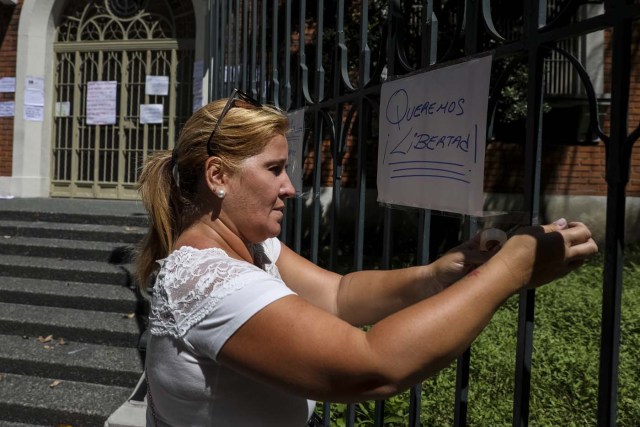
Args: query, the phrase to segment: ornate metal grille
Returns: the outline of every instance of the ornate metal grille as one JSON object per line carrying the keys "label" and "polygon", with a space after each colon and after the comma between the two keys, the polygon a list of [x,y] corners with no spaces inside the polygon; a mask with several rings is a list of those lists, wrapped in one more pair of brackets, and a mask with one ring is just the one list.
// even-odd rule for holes
{"label": "ornate metal grille", "polygon": [[[55,99],[56,103],[52,164],[52,196],[61,196],[130,199],[137,198],[136,185],[139,167],[147,156],[154,151],[171,148],[181,125],[191,113],[191,81],[193,62],[193,25],[188,25],[192,11],[184,11],[182,5],[173,5],[168,2],[118,1],[107,0],[103,2],[74,2],[69,6],[61,23],[57,26]],[[87,125],[87,83],[96,81],[117,81],[116,124]],[[147,76],[169,76],[169,95],[151,95],[145,93],[145,81]],[[163,104],[162,124],[141,124],[140,104]],[[177,6],[181,21],[178,27],[173,19]]]}

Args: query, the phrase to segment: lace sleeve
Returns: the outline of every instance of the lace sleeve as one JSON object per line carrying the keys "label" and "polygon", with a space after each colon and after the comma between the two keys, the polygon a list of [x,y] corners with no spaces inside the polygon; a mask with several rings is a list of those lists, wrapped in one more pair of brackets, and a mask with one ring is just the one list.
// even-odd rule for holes
{"label": "lace sleeve", "polygon": [[255,266],[228,257],[224,251],[216,248],[201,250],[184,247],[172,253],[167,259],[161,261],[161,268],[155,284],[150,317],[150,330],[153,335],[170,335],[177,338],[184,336],[191,327],[208,315],[221,300],[245,286],[247,281],[238,279],[245,275],[254,273],[267,274]]}

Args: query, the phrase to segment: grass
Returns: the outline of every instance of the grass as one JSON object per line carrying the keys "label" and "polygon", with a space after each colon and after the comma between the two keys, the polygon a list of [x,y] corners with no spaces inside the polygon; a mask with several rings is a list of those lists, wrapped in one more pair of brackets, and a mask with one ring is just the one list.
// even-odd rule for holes
{"label": "grass", "polygon": [[[602,254],[576,271],[535,292],[535,319],[532,364],[529,426],[596,426],[597,409],[602,292],[604,259]],[[468,426],[512,426],[518,300],[517,296],[507,301],[472,346],[468,416]],[[640,400],[638,390],[640,373],[640,246],[626,250],[623,283],[617,423],[618,427],[634,427],[640,425]],[[422,405],[420,418],[422,426],[452,426],[455,384],[455,364],[436,376],[425,381],[422,387]],[[408,394],[404,393],[386,402],[386,426],[403,426],[408,424]],[[373,403],[367,403],[356,407],[356,426],[373,425]],[[332,426],[344,425],[341,415],[345,405],[332,405]]]}

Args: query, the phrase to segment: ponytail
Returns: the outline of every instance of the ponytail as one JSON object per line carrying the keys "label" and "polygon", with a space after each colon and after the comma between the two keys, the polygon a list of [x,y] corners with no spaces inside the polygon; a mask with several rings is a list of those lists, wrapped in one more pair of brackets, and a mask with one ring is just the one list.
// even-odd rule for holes
{"label": "ponytail", "polygon": [[143,240],[136,256],[136,274],[139,285],[145,292],[149,286],[149,280],[157,266],[156,261],[166,257],[173,249],[174,242],[178,229],[176,222],[176,204],[179,200],[178,189],[172,182],[171,159],[171,151],[164,151],[155,154],[149,158],[142,170],[139,181],[140,185],[139,190],[143,204],[149,215],[149,228]]}

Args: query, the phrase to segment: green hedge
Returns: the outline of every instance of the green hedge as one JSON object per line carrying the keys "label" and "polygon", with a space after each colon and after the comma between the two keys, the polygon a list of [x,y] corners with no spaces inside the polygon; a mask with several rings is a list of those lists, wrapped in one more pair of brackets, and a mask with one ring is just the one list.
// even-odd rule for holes
{"label": "green hedge", "polygon": [[[534,342],[531,378],[530,426],[596,426],[598,385],[601,310],[604,256],[600,255],[577,271],[536,291]],[[517,322],[518,298],[513,296],[497,313],[492,321],[472,346],[468,417],[468,426],[511,426]],[[629,248],[625,256],[622,313],[621,346],[619,372],[618,427],[635,427],[640,425],[640,293],[640,248]],[[451,426],[453,422],[453,399],[455,387],[455,364],[423,383],[421,419],[422,426]],[[408,392],[387,401],[385,414],[386,426],[403,426],[408,424]],[[357,426],[373,425],[373,401],[356,405]],[[332,405],[332,425],[339,426],[344,425],[343,416],[345,405]]]}

